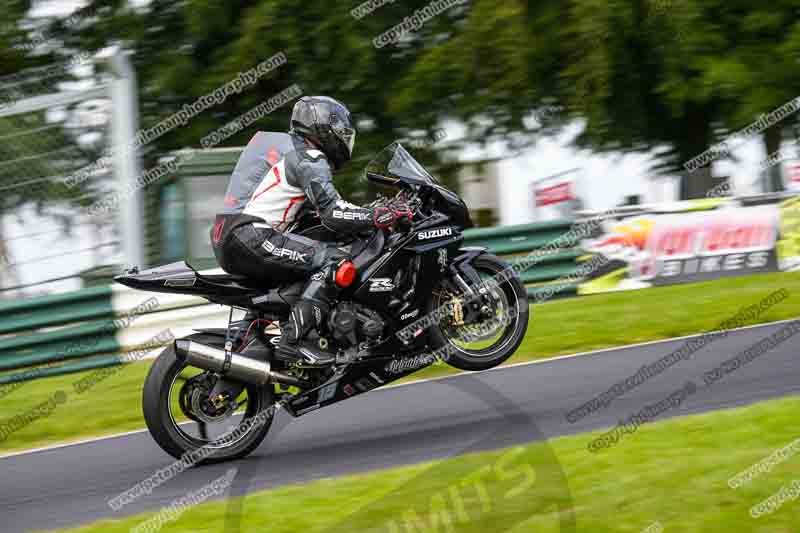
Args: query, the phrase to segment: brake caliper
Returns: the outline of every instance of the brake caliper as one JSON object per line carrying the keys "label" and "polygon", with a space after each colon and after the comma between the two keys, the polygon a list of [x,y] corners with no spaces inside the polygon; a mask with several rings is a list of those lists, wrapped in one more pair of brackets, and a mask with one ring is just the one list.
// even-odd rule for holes
{"label": "brake caliper", "polygon": [[452,308],[453,309],[452,322],[454,326],[460,326],[464,325],[464,314],[461,299],[454,297],[451,302]]}

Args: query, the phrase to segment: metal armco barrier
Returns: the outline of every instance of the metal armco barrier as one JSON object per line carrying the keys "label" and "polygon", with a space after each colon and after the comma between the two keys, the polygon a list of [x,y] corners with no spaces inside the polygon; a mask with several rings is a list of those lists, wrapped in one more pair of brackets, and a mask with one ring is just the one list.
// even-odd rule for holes
{"label": "metal armco barrier", "polygon": [[[574,224],[574,220],[559,220],[540,223],[468,230],[465,235],[465,244],[473,246],[486,246],[496,255],[503,256],[513,264],[519,262],[530,262],[531,257],[536,258],[531,267],[521,273],[522,280],[528,287],[529,296],[533,299],[538,293],[552,294],[552,299],[577,295],[578,279],[574,278],[578,266],[576,260],[584,254],[578,241],[563,238]],[[562,246],[554,251],[549,250],[554,242]]]}
{"label": "metal armco barrier", "polygon": [[[193,327],[220,327],[227,318],[227,308],[194,297],[140,292],[123,287],[93,287],[73,292],[0,304],[0,373],[0,385],[120,364],[124,362],[123,354],[137,350],[167,327],[178,337],[189,334]],[[575,296],[578,280],[570,278],[577,271],[576,259],[582,255],[577,242],[564,242],[565,247],[554,251],[542,250],[570,229],[574,221],[562,220],[542,223],[469,230],[465,236],[465,245],[487,247],[495,254],[505,256],[512,263],[530,260],[530,253],[536,258],[531,267],[521,274],[531,297],[544,290],[556,297]],[[157,298],[157,306],[140,314],[131,313],[151,298]]]}
{"label": "metal armco barrier", "polygon": [[0,335],[66,324],[95,319],[113,317],[113,310],[111,304],[112,287],[96,287],[78,291],[11,302],[0,305]]}

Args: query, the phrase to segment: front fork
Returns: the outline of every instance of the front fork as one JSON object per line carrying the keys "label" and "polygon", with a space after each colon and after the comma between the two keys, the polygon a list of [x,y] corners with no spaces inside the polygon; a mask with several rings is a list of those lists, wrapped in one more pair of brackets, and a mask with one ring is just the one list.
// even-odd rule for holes
{"label": "front fork", "polygon": [[491,296],[491,292],[472,265],[472,261],[478,256],[485,253],[486,249],[468,249],[453,261],[449,267],[444,283],[448,291],[453,297],[450,301],[453,310],[452,315],[452,325],[459,326],[477,323],[489,318],[494,314],[496,303]]}

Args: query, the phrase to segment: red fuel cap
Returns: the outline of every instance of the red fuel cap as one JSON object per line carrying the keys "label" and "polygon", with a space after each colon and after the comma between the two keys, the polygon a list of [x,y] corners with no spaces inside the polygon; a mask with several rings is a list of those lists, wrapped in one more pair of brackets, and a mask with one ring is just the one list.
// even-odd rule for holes
{"label": "red fuel cap", "polygon": [[357,272],[355,265],[350,261],[344,261],[338,268],[335,275],[335,283],[341,288],[349,287],[355,279]]}

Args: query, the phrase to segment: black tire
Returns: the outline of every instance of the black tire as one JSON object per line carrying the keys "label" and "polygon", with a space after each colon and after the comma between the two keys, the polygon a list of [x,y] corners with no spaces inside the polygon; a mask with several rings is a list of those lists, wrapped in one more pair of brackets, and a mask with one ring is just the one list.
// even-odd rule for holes
{"label": "black tire", "polygon": [[[444,350],[444,361],[454,367],[462,370],[475,371],[484,370],[498,366],[506,360],[516,351],[526,334],[529,318],[529,308],[527,291],[519,277],[506,262],[491,254],[482,254],[473,261],[472,265],[478,272],[495,276],[504,273],[495,278],[510,305],[516,308],[516,319],[511,326],[511,331],[507,327],[504,331],[499,343],[479,352],[469,352],[450,341],[440,323],[431,325],[429,338],[434,349],[440,352]],[[428,313],[432,313],[439,305],[435,298],[430,299]]]}
{"label": "black tire", "polygon": [[[144,384],[142,404],[145,421],[151,435],[163,450],[177,459],[206,446],[208,443],[185,434],[177,429],[170,413],[169,394],[174,379],[186,367],[176,356],[173,345],[169,345],[157,358],[151,367]],[[211,464],[233,460],[247,456],[260,445],[269,431],[273,417],[274,390],[272,386],[262,387],[247,386],[248,399],[255,398],[254,402],[248,401],[247,409],[238,427],[242,427],[245,420],[255,417],[258,413],[263,412],[264,423],[251,425],[234,443],[213,446],[213,453],[192,463],[199,465]],[[208,344],[212,344],[208,335],[193,335],[187,338]]]}

